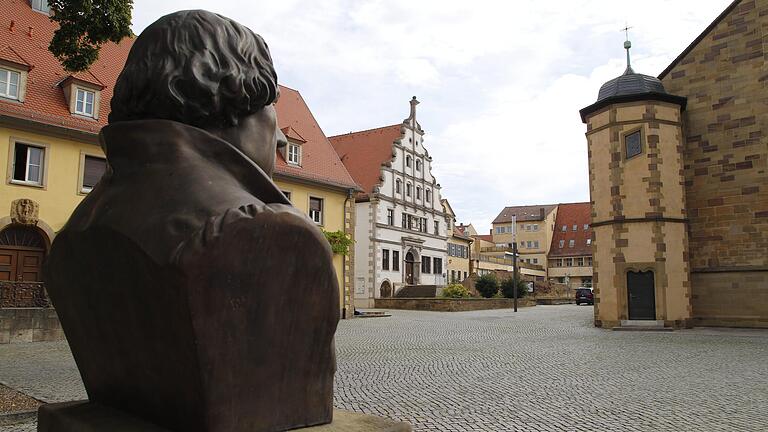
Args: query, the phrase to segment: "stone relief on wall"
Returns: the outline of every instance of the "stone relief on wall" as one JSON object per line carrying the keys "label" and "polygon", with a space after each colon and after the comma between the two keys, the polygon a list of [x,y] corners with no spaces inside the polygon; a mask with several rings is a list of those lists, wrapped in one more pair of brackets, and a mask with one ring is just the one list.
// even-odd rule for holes
{"label": "stone relief on wall", "polygon": [[10,215],[13,222],[24,225],[37,225],[39,218],[39,204],[31,199],[25,198],[12,201],[10,211]]}

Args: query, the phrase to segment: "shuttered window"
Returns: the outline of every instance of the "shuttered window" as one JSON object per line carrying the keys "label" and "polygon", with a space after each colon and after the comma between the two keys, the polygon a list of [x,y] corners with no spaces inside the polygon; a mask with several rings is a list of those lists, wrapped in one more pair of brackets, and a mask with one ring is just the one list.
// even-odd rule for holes
{"label": "shuttered window", "polygon": [[106,167],[106,159],[92,156],[85,156],[84,161],[82,191],[86,193],[91,191],[104,174]]}

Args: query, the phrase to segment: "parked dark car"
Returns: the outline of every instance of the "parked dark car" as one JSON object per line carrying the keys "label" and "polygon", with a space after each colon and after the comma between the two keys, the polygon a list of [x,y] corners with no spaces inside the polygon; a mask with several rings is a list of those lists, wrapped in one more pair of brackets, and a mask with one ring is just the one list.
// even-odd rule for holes
{"label": "parked dark car", "polygon": [[576,290],[575,297],[576,305],[580,305],[581,303],[585,303],[590,305],[594,305],[594,296],[591,288],[578,288]]}

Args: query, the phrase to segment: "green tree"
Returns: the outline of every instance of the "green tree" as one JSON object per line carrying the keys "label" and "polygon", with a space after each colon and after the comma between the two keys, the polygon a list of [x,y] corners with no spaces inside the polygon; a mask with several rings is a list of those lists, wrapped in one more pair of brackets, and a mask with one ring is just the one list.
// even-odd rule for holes
{"label": "green tree", "polygon": [[459,284],[452,284],[445,287],[442,292],[442,297],[447,298],[467,298],[471,296],[469,291],[463,285]]}
{"label": "green tree", "polygon": [[527,282],[521,279],[507,278],[502,281],[500,285],[503,296],[507,298],[514,298],[514,292],[515,286],[517,289],[517,294],[518,298],[521,298],[528,294]]}
{"label": "green tree", "polygon": [[475,287],[482,297],[487,298],[492,298],[498,291],[499,287],[498,282],[494,274],[487,274],[478,278],[475,284]]}
{"label": "green tree", "polygon": [[62,64],[67,71],[74,72],[86,70],[98,59],[99,52],[101,45],[109,41],[119,43],[123,38],[133,35],[130,29],[133,0],[49,0],[49,5],[53,13],[51,20],[58,23],[59,27],[55,32],[48,49]]}

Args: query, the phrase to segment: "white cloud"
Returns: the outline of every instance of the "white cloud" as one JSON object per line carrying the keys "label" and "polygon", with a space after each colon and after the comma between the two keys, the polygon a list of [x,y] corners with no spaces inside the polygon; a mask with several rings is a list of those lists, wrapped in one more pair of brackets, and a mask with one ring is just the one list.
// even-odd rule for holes
{"label": "white cloud", "polygon": [[623,72],[625,65],[622,28],[629,20],[634,70],[651,75],[658,74],[729,4],[731,0],[701,0],[694,2],[647,0],[641,4],[628,0],[513,1],[375,0],[290,0],[249,2],[201,0],[134,1],[134,30],[138,32],[161,15],[180,9],[203,8],[232,17],[264,36],[269,44],[282,82],[301,91],[327,135],[397,123],[407,116],[410,96],[419,96],[419,121],[428,132],[426,144],[434,160],[434,171],[459,218],[484,230],[504,205],[582,201],[588,199],[586,144],[578,110],[594,101],[601,84]]}

